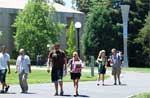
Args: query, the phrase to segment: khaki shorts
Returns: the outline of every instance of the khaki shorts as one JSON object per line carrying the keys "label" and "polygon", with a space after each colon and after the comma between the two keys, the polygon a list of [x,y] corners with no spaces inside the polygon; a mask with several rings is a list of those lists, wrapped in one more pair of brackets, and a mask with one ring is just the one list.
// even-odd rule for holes
{"label": "khaki shorts", "polygon": [[112,68],[112,75],[116,75],[114,74],[119,75],[121,74],[121,68]]}

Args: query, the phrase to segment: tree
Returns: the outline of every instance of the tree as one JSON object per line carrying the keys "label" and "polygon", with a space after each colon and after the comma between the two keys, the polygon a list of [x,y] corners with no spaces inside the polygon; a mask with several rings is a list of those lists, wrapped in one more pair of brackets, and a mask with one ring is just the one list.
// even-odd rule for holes
{"label": "tree", "polygon": [[[120,19],[116,17],[119,13],[119,12],[111,8],[110,9],[111,4],[112,3],[108,1],[110,0],[105,1],[107,2],[100,2],[94,5],[91,10],[88,14],[88,15],[85,26],[85,32],[82,38],[83,43],[83,51],[85,55],[92,55],[97,56],[97,55],[101,49],[105,49],[108,54],[112,48],[122,49],[122,40],[121,41],[117,41],[121,39],[122,39],[122,34],[120,33],[118,29],[120,29],[121,25],[117,24],[117,22],[113,20],[114,16],[116,19]],[[119,48],[117,47],[120,46]]]}
{"label": "tree", "polygon": [[71,58],[74,51],[76,51],[76,47],[75,36],[75,31],[74,22],[71,22],[70,26],[67,32],[67,42],[68,48],[66,50],[68,54],[69,57]]}
{"label": "tree", "polygon": [[141,48],[142,51],[140,56],[142,57],[140,58],[144,58],[142,60],[143,62],[141,63],[145,63],[146,67],[150,67],[150,14],[149,12],[149,17],[148,15],[145,21],[147,22],[143,25],[145,26],[141,29],[139,34],[138,35],[138,36],[135,40],[136,43],[140,45],[138,46],[141,46],[142,50]]}
{"label": "tree", "polygon": [[62,0],[52,0],[55,2],[60,4],[65,5],[65,2]]}
{"label": "tree", "polygon": [[76,5],[78,10],[87,14],[89,12],[90,8],[92,5],[92,0],[76,0]]}
{"label": "tree", "polygon": [[53,14],[54,16],[54,11],[53,7],[48,5],[46,0],[29,0],[28,3],[23,10],[20,11],[15,21],[14,26],[15,28],[16,26],[15,38],[14,36],[15,40],[16,49],[19,50],[20,48],[24,48],[26,50],[27,54],[29,54],[31,58],[35,60],[36,59],[36,55],[43,55],[45,58],[47,53],[47,47],[46,49],[47,44],[56,42],[58,40],[59,34],[59,25],[56,23],[52,22]]}
{"label": "tree", "polygon": [[[85,27],[84,34],[82,40],[84,54],[89,55],[96,55],[100,49],[106,49],[108,53],[109,52],[111,48],[116,48],[120,50],[123,50],[122,27],[122,22],[121,11],[119,7],[120,4],[122,4],[118,2],[120,0],[99,0],[99,2],[93,2],[93,6],[91,7],[87,17]],[[146,63],[142,61],[142,57],[139,61],[140,55],[142,55],[142,46],[136,43],[135,40],[137,37],[141,28],[143,28],[143,26],[145,22],[144,20],[146,15],[147,15],[149,8],[149,0],[130,0],[127,2],[124,3],[130,4],[129,22],[128,35],[128,45],[129,65],[132,66],[137,66],[142,67],[146,66]],[[116,7],[116,3],[117,1],[117,6]]]}
{"label": "tree", "polygon": [[136,39],[138,34],[139,34],[140,29],[142,29],[144,25],[146,16],[147,16],[149,9],[149,0],[130,0],[129,4],[130,4],[129,22],[128,31],[129,34],[128,39],[128,48],[129,62],[130,66],[135,67],[142,67],[146,66],[145,62],[142,61],[142,59],[143,59],[145,58],[141,58],[142,52],[141,45],[140,45],[135,42],[135,38]]}

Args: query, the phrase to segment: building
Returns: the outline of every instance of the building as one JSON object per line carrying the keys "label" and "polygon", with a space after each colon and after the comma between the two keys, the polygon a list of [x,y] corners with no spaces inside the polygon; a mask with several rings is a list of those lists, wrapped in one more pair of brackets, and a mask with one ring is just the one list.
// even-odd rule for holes
{"label": "building", "polygon": [[[18,14],[18,11],[24,8],[27,3],[27,0],[0,0],[0,34],[1,32],[3,36],[0,39],[0,45],[4,45],[3,44],[7,46],[9,50],[9,52],[12,56],[12,54],[15,49],[14,45],[13,32],[15,32],[15,28],[12,27],[12,23],[13,24],[17,14]],[[69,25],[71,21],[75,21],[73,22],[80,21],[83,25],[84,21],[84,17],[85,17],[84,13],[83,13],[79,11],[77,11],[71,8],[66,7],[62,5],[55,3],[49,3],[52,4],[56,11],[55,21],[60,22],[67,25],[65,29],[60,33],[62,33],[60,39],[60,43],[63,49],[65,49],[67,47],[66,42],[66,32],[67,28]],[[83,31],[81,27],[81,32],[82,32]],[[80,33],[80,34],[81,35],[82,33]]]}

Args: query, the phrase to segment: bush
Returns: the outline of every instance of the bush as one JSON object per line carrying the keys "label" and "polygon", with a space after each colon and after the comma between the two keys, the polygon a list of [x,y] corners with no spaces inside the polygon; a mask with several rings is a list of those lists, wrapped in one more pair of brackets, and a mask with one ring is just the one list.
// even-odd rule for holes
{"label": "bush", "polygon": [[10,65],[16,65],[16,60],[14,59],[10,59]]}

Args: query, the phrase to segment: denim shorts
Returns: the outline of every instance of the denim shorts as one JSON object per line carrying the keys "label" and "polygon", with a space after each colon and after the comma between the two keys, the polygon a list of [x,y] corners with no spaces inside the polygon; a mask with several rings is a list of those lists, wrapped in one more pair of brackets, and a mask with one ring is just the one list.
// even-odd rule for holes
{"label": "denim shorts", "polygon": [[5,83],[6,79],[6,77],[7,69],[1,69],[0,72],[0,81],[1,83]]}

